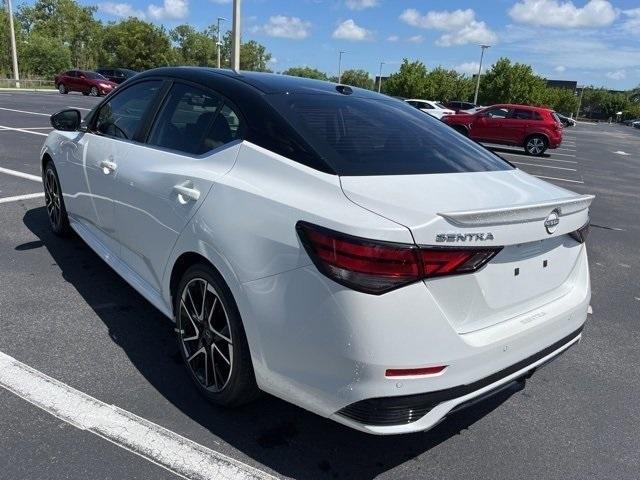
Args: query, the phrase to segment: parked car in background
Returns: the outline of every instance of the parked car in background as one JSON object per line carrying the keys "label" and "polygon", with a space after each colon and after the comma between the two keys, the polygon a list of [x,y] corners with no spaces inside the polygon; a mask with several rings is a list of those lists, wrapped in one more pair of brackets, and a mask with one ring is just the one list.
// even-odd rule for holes
{"label": "parked car in background", "polygon": [[518,146],[522,146],[529,155],[542,155],[549,148],[553,149],[559,147],[562,141],[563,126],[559,119],[553,111],[547,108],[508,104],[500,104],[487,107],[473,114],[463,113],[445,116],[442,120],[459,132],[476,141]]}
{"label": "parked car in background", "polygon": [[126,80],[135,76],[138,72],[129,69],[123,68],[119,68],[101,67],[97,69],[96,68],[96,72],[102,75],[109,80],[118,84],[120,84]]}
{"label": "parked car in background", "polygon": [[54,77],[55,86],[62,95],[74,91],[80,92],[84,95],[99,96],[108,94],[117,87],[117,83],[113,82],[96,72],[79,70],[69,70]]}
{"label": "parked car in background", "polygon": [[456,113],[463,111],[470,111],[474,110],[478,107],[475,103],[460,101],[450,101],[445,103],[444,102],[445,107],[452,110]]}
{"label": "parked car in background", "polygon": [[573,119],[557,112],[555,112],[555,113],[560,120],[564,127],[575,126],[577,122]]}
{"label": "parked car in background", "polygon": [[640,118],[634,118],[636,119],[631,119],[625,120],[622,122],[624,125],[631,126],[636,122],[640,122]]}
{"label": "parked car in background", "polygon": [[107,263],[168,318],[176,322],[176,342],[187,373],[200,393],[216,405],[237,406],[255,399],[260,389],[360,431],[381,435],[424,431],[436,425],[450,413],[518,384],[580,340],[591,295],[585,242],[592,196],[576,194],[521,171],[479,145],[405,103],[371,91],[323,81],[272,74],[201,68],[161,68],[142,73],[116,90],[82,120],[78,109],[63,110],[50,118],[53,127],[40,154],[46,210],[52,231],[60,236],[74,231]]}
{"label": "parked car in background", "polygon": [[632,127],[640,129],[640,120],[638,120],[634,122],[631,124]]}
{"label": "parked car in background", "polygon": [[405,99],[404,101],[418,109],[424,112],[429,114],[434,117],[440,119],[446,115],[450,115],[456,113],[452,110],[447,108],[443,105],[436,101],[417,99]]}

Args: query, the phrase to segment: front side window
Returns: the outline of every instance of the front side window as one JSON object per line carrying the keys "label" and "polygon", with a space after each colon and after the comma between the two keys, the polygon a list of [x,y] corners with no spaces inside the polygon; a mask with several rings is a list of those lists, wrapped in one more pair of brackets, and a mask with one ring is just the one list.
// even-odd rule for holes
{"label": "front side window", "polygon": [[132,139],[139,127],[142,119],[146,111],[150,106],[162,84],[161,80],[153,80],[139,83],[128,88],[118,93],[107,102],[101,106],[97,114],[95,125],[95,130],[99,133],[108,136],[125,139]]}
{"label": "front side window", "polygon": [[214,94],[189,85],[177,84],[172,87],[171,92],[154,125],[148,141],[149,144],[198,155],[219,147],[241,137],[241,121],[233,109],[223,102],[222,98]]}
{"label": "front side window", "polygon": [[505,108],[493,108],[491,109],[486,110],[482,113],[487,116],[491,118],[496,118],[498,119],[503,118],[507,118],[508,114],[509,114],[509,110]]}
{"label": "front side window", "polygon": [[327,94],[282,94],[269,96],[269,100],[274,107],[338,175],[397,175],[508,170],[512,168],[507,163],[474,142],[464,138],[440,121],[422,113],[400,101]]}

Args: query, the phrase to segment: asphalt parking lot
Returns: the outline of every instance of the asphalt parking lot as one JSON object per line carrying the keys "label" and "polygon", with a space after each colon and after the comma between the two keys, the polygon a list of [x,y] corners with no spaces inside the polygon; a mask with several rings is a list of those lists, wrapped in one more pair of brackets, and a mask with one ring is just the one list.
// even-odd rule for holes
{"label": "asphalt parking lot", "polygon": [[[582,124],[566,129],[562,146],[541,157],[528,157],[520,149],[491,146],[493,150],[523,170],[573,191],[597,195],[591,210],[592,229],[588,242],[591,266],[593,314],[589,318],[582,343],[533,376],[523,391],[508,391],[454,415],[429,432],[396,437],[375,437],[353,431],[269,396],[239,410],[228,411],[210,406],[197,393],[183,369],[170,323],[111,270],[79,239],[59,239],[49,232],[39,178],[39,151],[50,128],[48,115],[68,106],[78,107],[85,113],[100,100],[78,94],[0,93],[0,359],[10,357],[109,406],[117,407],[206,448],[278,478],[323,479],[427,479],[509,478],[528,479],[637,479],[640,475],[640,274],[640,130],[609,124]],[[180,478],[176,473],[142,457],[44,411],[5,388],[0,388],[0,478],[13,479],[162,479]],[[176,450],[169,447],[156,455],[177,456]]]}

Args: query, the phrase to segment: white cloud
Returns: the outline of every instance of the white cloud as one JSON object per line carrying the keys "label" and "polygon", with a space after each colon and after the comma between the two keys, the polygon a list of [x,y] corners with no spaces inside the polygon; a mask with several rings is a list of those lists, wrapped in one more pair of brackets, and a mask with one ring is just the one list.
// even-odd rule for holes
{"label": "white cloud", "polygon": [[345,5],[351,10],[361,10],[374,7],[378,5],[378,0],[346,0]]}
{"label": "white cloud", "polygon": [[[473,75],[478,73],[479,66],[479,62],[470,61],[472,62],[467,62],[454,66],[453,69],[461,73]],[[486,65],[483,65],[482,72],[486,71],[487,67]]]}
{"label": "white cloud", "polygon": [[448,11],[430,11],[423,15],[414,9],[407,9],[400,15],[400,19],[411,26],[427,29],[439,30],[444,32],[436,42],[437,45],[446,47],[454,45],[462,45],[471,43],[484,44],[495,44],[497,41],[497,36],[485,23],[476,19],[475,11],[471,9]]}
{"label": "white cloud", "polygon": [[423,35],[415,35],[408,38],[407,37],[407,41],[411,43],[421,43],[425,40],[424,39]]}
{"label": "white cloud", "polygon": [[617,12],[610,2],[606,0],[590,0],[582,7],[576,7],[572,1],[552,0],[523,0],[515,4],[509,11],[509,15],[514,21],[531,25],[561,28],[600,27],[612,25],[617,16]]}
{"label": "white cloud", "polygon": [[284,38],[300,40],[305,38],[309,35],[309,31],[311,27],[311,23],[307,21],[304,21],[297,17],[290,17],[282,15],[277,15],[269,18],[269,21],[265,24],[261,26],[255,26],[250,29],[254,33],[261,32],[272,37]]}
{"label": "white cloud", "polygon": [[566,67],[562,65],[559,65],[554,68],[554,71],[558,73],[562,73],[566,71]]}
{"label": "white cloud", "polygon": [[626,77],[626,71],[624,70],[618,70],[614,71],[606,72],[605,76],[610,79],[615,80],[624,80]]}
{"label": "white cloud", "polygon": [[387,41],[390,42],[397,42],[399,40],[399,36],[397,35],[392,35],[388,37],[387,36]]}
{"label": "white cloud", "polygon": [[623,13],[626,17],[626,19],[622,25],[622,29],[626,32],[631,34],[640,35],[640,8],[634,8],[636,9],[624,10]]}
{"label": "white cloud", "polygon": [[143,11],[135,9],[131,4],[125,3],[104,2],[98,4],[99,10],[111,15],[122,18],[133,17],[145,18],[145,14]]}
{"label": "white cloud", "polygon": [[348,19],[338,25],[332,35],[333,39],[339,39],[353,41],[360,41],[372,39],[372,32],[364,28],[357,25],[352,19]]}
{"label": "white cloud", "polygon": [[162,6],[152,4],[148,6],[148,10],[149,16],[157,20],[167,19],[168,20],[176,20],[186,18],[189,12],[189,7],[188,0],[164,0]]}

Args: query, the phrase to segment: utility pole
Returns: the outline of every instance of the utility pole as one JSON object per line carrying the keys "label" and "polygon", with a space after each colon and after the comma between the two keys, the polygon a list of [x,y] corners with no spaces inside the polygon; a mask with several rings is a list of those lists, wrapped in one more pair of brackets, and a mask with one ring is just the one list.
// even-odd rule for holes
{"label": "utility pole", "polygon": [[339,52],[338,72],[338,82],[340,85],[341,81],[341,60],[343,53],[347,53],[346,52],[341,50]]}
{"label": "utility pole", "polygon": [[379,72],[378,81],[378,93],[382,92],[381,91],[382,75],[382,68],[385,63],[386,62],[380,62]]}
{"label": "utility pole", "polygon": [[484,52],[486,49],[490,48],[490,45],[480,45],[481,49],[481,55],[478,73],[474,98],[474,104],[477,105],[478,99],[479,90],[481,73],[483,60]]}
{"label": "utility pole", "polygon": [[217,68],[221,68],[221,48],[222,44],[221,41],[221,37],[220,22],[222,21],[226,21],[226,19],[222,17],[218,17],[217,20]]}
{"label": "utility pole", "polygon": [[232,29],[233,47],[231,67],[234,71],[238,72],[240,69],[240,28],[241,4],[241,0],[233,0],[233,12]]}
{"label": "utility pole", "polygon": [[15,87],[20,88],[19,74],[17,56],[16,44],[14,26],[11,0],[7,0],[7,4],[9,19],[10,36],[12,53],[12,57],[13,73],[15,81]]}
{"label": "utility pole", "polygon": [[584,85],[581,89],[579,100],[579,102],[576,113],[576,120],[578,117],[580,112],[582,101],[583,95],[585,88],[585,86]]}

